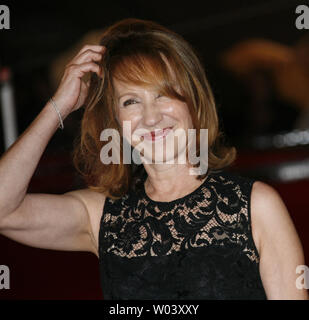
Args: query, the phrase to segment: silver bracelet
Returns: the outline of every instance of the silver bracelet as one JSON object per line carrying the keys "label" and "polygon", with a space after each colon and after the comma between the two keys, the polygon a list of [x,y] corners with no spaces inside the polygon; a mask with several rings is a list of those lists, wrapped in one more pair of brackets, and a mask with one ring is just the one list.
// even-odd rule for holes
{"label": "silver bracelet", "polygon": [[56,104],[52,98],[50,98],[51,103],[56,111],[58,115],[60,123],[59,127],[62,129],[64,129],[63,121],[60,113],[58,109]]}

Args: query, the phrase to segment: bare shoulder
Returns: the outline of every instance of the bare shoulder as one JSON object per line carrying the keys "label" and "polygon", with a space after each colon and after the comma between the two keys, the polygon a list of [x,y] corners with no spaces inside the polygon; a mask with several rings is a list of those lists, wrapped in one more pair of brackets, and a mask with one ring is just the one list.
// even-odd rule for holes
{"label": "bare shoulder", "polygon": [[74,198],[77,198],[83,203],[87,210],[89,214],[91,219],[96,219],[101,217],[102,212],[104,205],[106,197],[107,196],[103,193],[98,192],[93,190],[89,188],[84,188],[86,189],[82,189],[71,191],[64,194],[69,195],[76,197]]}
{"label": "bare shoulder", "polygon": [[[251,197],[251,206],[252,228],[253,234],[256,238],[258,243],[260,256],[262,261],[268,256],[269,261],[275,259],[279,260],[282,259],[284,265],[289,260],[299,261],[299,265],[303,259],[302,245],[293,221],[291,216],[285,204],[278,191],[274,188],[266,183],[257,180],[253,185]],[[281,249],[285,247],[285,251]]]}
{"label": "bare shoulder", "polygon": [[75,197],[82,201],[83,201],[87,208],[92,208],[97,206],[101,206],[104,202],[106,197],[104,193],[101,193],[93,190],[89,188],[83,188],[85,189],[81,189],[75,190],[65,193],[66,195],[70,195]]}
{"label": "bare shoulder", "polygon": [[[280,196],[278,192],[275,188],[268,184],[264,182],[260,181],[256,181],[253,183],[251,199],[252,197],[252,202],[254,201],[256,206],[257,205],[263,205],[264,201],[268,201],[272,202],[274,200],[279,200]],[[262,201],[260,200],[265,200],[263,201]]]}
{"label": "bare shoulder", "polygon": [[268,237],[275,236],[276,232],[280,232],[279,229],[292,232],[293,233],[295,232],[293,223],[287,208],[278,191],[270,185],[261,181],[255,181],[252,187],[251,200],[251,210],[252,228],[255,235],[260,249],[263,245],[262,241]]}
{"label": "bare shoulder", "polygon": [[64,194],[68,195],[73,196],[81,201],[84,205],[88,213],[91,226],[92,234],[93,241],[96,249],[94,253],[98,256],[98,244],[99,238],[98,240],[100,225],[100,221],[103,213],[104,203],[105,205],[106,194],[98,192],[89,188],[84,188],[86,189],[82,189],[71,191]]}
{"label": "bare shoulder", "polygon": [[251,199],[252,232],[260,255],[260,272],[263,283],[268,299],[307,299],[307,294],[305,290],[298,290],[295,285],[297,275],[296,270],[297,266],[304,265],[304,257],[302,245],[290,214],[285,204],[278,191],[274,188],[266,183],[259,181],[255,181],[252,188]]}
{"label": "bare shoulder", "polygon": [[260,181],[255,181],[252,187],[251,200],[251,210],[252,220],[254,220],[260,225],[273,226],[280,221],[291,222],[291,218],[286,206],[282,198],[279,193],[275,188],[268,184],[264,182]]}

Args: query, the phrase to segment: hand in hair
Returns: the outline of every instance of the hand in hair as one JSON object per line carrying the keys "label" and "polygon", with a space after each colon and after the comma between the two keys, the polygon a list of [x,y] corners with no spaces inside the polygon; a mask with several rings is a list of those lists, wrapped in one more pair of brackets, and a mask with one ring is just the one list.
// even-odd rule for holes
{"label": "hand in hair", "polygon": [[85,45],[73,59],[66,65],[63,76],[60,82],[60,84],[53,98],[60,110],[61,114],[65,116],[78,109],[84,104],[88,92],[89,82],[84,82],[82,78],[89,72],[95,72],[100,78],[102,75],[102,69],[96,61],[100,61],[101,60],[106,48],[104,46],[96,45]]}

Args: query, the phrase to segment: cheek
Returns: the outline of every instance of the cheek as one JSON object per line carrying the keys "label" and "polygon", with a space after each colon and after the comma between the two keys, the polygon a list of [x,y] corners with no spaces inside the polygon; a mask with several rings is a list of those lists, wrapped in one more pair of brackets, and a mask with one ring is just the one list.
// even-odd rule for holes
{"label": "cheek", "polygon": [[123,135],[128,141],[133,139],[132,138],[133,132],[135,131],[139,121],[140,121],[140,115],[135,112],[123,109],[120,109],[119,114],[119,121],[123,134]]}
{"label": "cheek", "polygon": [[183,103],[179,104],[178,104],[174,110],[175,110],[175,114],[180,121],[190,128],[193,126],[193,123],[191,115],[188,107],[187,104]]}
{"label": "cheek", "polygon": [[117,111],[118,118],[120,123],[125,120],[126,116],[125,112],[123,111],[121,110],[123,109],[118,108]]}
{"label": "cheek", "polygon": [[121,127],[123,128],[128,126],[127,123],[129,122],[132,128],[133,125],[132,116],[131,117],[130,113],[126,112],[126,111],[121,109],[119,112],[119,122]]}
{"label": "cheek", "polygon": [[187,105],[185,105],[184,111],[186,120],[188,124],[188,127],[191,128],[193,127],[193,123],[190,111]]}
{"label": "cheek", "polygon": [[120,122],[121,121],[127,121],[136,122],[140,117],[140,111],[135,108],[120,108],[118,113]]}

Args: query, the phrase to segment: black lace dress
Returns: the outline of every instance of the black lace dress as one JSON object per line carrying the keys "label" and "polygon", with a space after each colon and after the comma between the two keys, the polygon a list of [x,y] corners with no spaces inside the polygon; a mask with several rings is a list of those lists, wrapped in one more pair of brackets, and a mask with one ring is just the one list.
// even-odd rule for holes
{"label": "black lace dress", "polygon": [[104,299],[132,300],[169,299],[177,300],[190,299],[267,299],[259,273],[259,255],[252,237],[250,214],[250,198],[252,185],[254,180],[221,170],[216,172],[209,172],[205,180],[196,190],[184,197],[168,202],[154,201],[148,197],[143,186],[139,192],[130,192],[118,200],[106,199],[101,220],[99,236],[99,258],[101,283]]}

